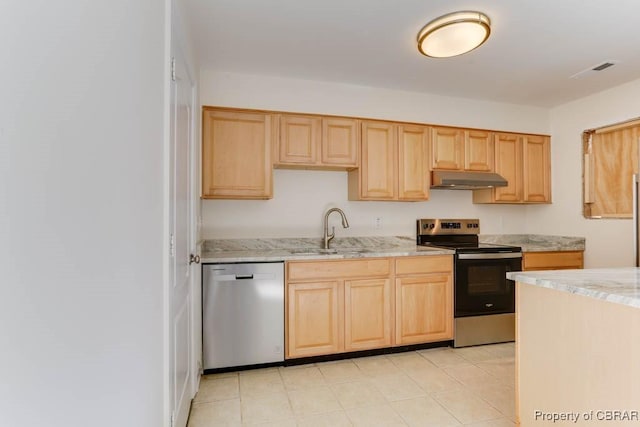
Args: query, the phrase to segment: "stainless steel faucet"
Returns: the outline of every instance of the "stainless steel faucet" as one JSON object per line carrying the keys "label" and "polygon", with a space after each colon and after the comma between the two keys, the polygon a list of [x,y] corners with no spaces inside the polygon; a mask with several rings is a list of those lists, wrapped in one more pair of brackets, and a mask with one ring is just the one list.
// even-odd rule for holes
{"label": "stainless steel faucet", "polygon": [[342,224],[343,228],[348,228],[349,224],[346,217],[344,212],[338,208],[331,208],[325,213],[324,220],[324,249],[329,249],[329,243],[335,236],[335,227],[332,227],[332,232],[330,235],[328,232],[328,221],[329,217],[332,212],[337,212],[341,215],[342,219]]}

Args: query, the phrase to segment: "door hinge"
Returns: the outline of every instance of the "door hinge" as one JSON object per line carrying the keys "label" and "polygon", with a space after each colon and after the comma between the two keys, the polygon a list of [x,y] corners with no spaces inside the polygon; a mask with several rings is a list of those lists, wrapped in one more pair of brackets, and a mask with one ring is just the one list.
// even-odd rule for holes
{"label": "door hinge", "polygon": [[171,81],[175,82],[176,80],[176,72],[175,61],[175,57],[172,57],[171,60]]}
{"label": "door hinge", "polygon": [[170,236],[170,256],[173,257],[175,256],[175,238],[173,232]]}

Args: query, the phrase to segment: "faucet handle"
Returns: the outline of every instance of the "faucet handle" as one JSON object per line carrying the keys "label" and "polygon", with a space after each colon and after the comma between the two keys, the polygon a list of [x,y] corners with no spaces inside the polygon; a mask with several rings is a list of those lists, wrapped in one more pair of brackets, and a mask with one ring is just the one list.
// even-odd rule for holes
{"label": "faucet handle", "polygon": [[335,236],[335,226],[332,226],[332,232],[329,236],[328,235],[329,239],[333,239]]}

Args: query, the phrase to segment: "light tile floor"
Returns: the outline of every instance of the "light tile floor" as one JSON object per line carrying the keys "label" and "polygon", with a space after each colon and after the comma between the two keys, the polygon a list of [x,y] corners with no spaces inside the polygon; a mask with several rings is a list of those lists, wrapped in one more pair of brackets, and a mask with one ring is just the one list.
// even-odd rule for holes
{"label": "light tile floor", "polygon": [[193,402],[188,427],[237,426],[259,425],[264,426],[446,426],[501,427],[514,426],[514,402],[515,392],[514,343],[508,343],[456,349],[441,348],[288,367],[280,367],[202,376],[199,390]]}

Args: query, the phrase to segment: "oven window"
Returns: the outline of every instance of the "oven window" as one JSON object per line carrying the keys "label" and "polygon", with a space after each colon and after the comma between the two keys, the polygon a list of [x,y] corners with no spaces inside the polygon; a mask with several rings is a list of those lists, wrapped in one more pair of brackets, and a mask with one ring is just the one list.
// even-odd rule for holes
{"label": "oven window", "polygon": [[502,277],[506,274],[504,268],[493,266],[470,266],[467,273],[468,283],[468,288],[467,290],[470,295],[480,295],[504,293],[505,281]]}
{"label": "oven window", "polygon": [[455,294],[454,315],[458,317],[515,312],[515,287],[513,282],[506,279],[506,273],[510,271],[519,271],[521,267],[521,259],[456,259],[455,266],[456,271],[454,284]]}

